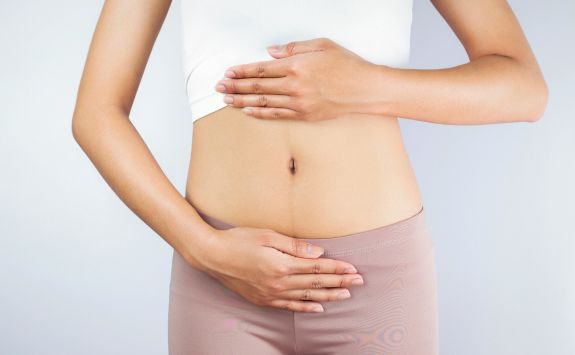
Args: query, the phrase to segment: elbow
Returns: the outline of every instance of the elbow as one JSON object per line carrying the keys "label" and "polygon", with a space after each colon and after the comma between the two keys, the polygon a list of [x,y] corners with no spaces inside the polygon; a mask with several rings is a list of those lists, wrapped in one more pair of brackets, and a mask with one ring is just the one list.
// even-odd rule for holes
{"label": "elbow", "polygon": [[79,120],[77,116],[73,116],[71,121],[71,130],[72,136],[76,142],[80,143],[79,142],[80,133]]}
{"label": "elbow", "polygon": [[118,109],[117,109],[115,105],[93,105],[80,104],[75,107],[71,122],[71,132],[73,137],[78,144],[82,145],[82,142],[90,136],[96,134],[100,131],[109,129],[107,127],[110,122],[109,118],[114,118],[120,116],[128,116]]}
{"label": "elbow", "polygon": [[83,107],[79,107],[77,106],[72,116],[71,123],[71,130],[72,136],[77,143],[82,147],[87,139],[98,130],[96,117],[99,117],[94,110],[88,110]]}
{"label": "elbow", "polygon": [[526,99],[526,103],[528,107],[528,110],[526,116],[526,122],[533,123],[537,121],[542,118],[546,110],[548,102],[549,91],[548,87],[546,83],[543,79],[540,79],[539,82],[532,91],[532,94]]}
{"label": "elbow", "polygon": [[78,98],[73,111],[71,122],[71,130],[72,136],[79,145],[82,138],[85,125],[86,116],[88,116],[86,106],[83,102],[78,102]]}
{"label": "elbow", "polygon": [[535,61],[523,60],[515,60],[514,69],[509,77],[506,77],[505,91],[509,96],[510,101],[514,104],[512,121],[516,121],[532,123],[536,122],[542,118],[547,108],[549,93],[549,89],[539,66]]}
{"label": "elbow", "polygon": [[85,135],[86,129],[86,118],[82,115],[81,115],[74,113],[72,117],[71,124],[71,130],[72,136],[77,143],[81,145],[82,140]]}

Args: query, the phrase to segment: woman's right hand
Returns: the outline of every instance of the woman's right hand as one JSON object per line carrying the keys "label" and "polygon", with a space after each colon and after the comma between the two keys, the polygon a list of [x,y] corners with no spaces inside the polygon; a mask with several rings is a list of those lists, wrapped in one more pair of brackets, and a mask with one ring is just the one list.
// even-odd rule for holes
{"label": "woman's right hand", "polygon": [[[253,304],[287,309],[300,312],[322,312],[324,307],[317,301],[331,301],[349,298],[349,291],[346,287],[351,286],[353,280],[360,279],[362,284],[363,280],[353,265],[343,261],[319,257],[323,252],[322,248],[299,239],[287,236],[269,229],[264,229],[239,226],[224,230],[214,229],[214,238],[210,238],[200,261],[201,270],[213,276],[225,286],[239,294]],[[337,297],[343,294],[342,298]]]}

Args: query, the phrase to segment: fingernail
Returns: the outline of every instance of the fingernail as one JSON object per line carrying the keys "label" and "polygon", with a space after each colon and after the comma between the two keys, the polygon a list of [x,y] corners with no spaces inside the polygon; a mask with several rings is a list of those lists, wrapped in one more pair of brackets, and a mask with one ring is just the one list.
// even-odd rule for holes
{"label": "fingernail", "polygon": [[351,283],[354,285],[362,285],[364,282],[362,278],[363,277],[357,277],[359,278],[354,278]]}
{"label": "fingernail", "polygon": [[281,45],[270,45],[272,46],[268,46],[267,49],[273,52],[277,52],[280,51],[281,47]]}
{"label": "fingernail", "polygon": [[251,108],[245,107],[241,109],[241,111],[249,115],[250,115],[254,112],[253,111]]}
{"label": "fingernail", "polygon": [[344,273],[357,273],[357,270],[353,267],[348,267],[344,269]]}
{"label": "fingernail", "polygon": [[233,97],[229,95],[224,96],[224,99],[223,99],[225,103],[233,103]]}
{"label": "fingernail", "polygon": [[235,76],[235,72],[231,70],[227,70],[225,73],[225,76],[230,78],[234,78]]}
{"label": "fingernail", "polygon": [[322,306],[321,305],[317,305],[313,307],[312,310],[312,311],[317,312],[323,312],[324,310]]}
{"label": "fingernail", "polygon": [[339,293],[338,292],[337,299],[346,299],[350,297],[351,296],[349,290],[345,290],[343,291]]}
{"label": "fingernail", "polygon": [[318,256],[323,254],[324,252],[323,248],[308,243],[306,247],[306,252],[309,254],[318,254]]}
{"label": "fingernail", "polygon": [[221,92],[225,92],[226,89],[224,85],[218,84],[216,87],[216,91]]}

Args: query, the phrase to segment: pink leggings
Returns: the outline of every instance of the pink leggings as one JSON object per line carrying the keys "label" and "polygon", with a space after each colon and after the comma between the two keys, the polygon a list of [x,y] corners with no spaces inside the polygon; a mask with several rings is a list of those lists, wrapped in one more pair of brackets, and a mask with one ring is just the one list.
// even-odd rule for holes
{"label": "pink leggings", "polygon": [[[303,240],[322,246],[325,252],[321,257],[343,260],[354,265],[365,281],[363,285],[349,287],[351,298],[339,301],[320,302],[324,308],[324,313],[306,313],[254,305],[220,283],[214,278],[192,267],[175,250],[173,255],[169,303],[168,326],[169,355],[258,355],[294,354],[311,355],[319,354],[346,355],[367,354],[394,355],[438,355],[438,330],[436,280],[433,242],[426,226],[422,207],[418,213],[406,219],[374,229],[340,237]],[[232,225],[209,216],[197,210],[201,217],[215,229],[230,229]]]}

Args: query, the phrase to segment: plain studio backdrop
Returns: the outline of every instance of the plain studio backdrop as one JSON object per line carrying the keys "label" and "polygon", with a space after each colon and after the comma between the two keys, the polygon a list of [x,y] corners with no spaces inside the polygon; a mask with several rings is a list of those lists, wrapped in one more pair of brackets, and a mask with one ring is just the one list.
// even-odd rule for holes
{"label": "plain studio backdrop", "polygon": [[[0,6],[0,140],[0,353],[8,355],[129,354],[152,355],[167,354],[167,319],[171,247],[127,208],[108,186],[72,137],[71,122],[76,93],[88,48],[103,1],[1,1]],[[575,237],[571,223],[575,223],[575,119],[573,111],[575,77],[572,68],[575,7],[574,1],[515,1],[510,2],[535,52],[549,86],[550,96],[546,113],[538,122],[466,126],[452,126],[400,119],[405,142],[420,185],[437,260],[441,355],[575,354]],[[181,69],[180,2],[175,0],[155,44],[130,116],[166,174],[183,195],[190,152],[192,128]],[[426,69],[454,66],[468,61],[463,47],[429,1],[415,0],[410,67]]]}

